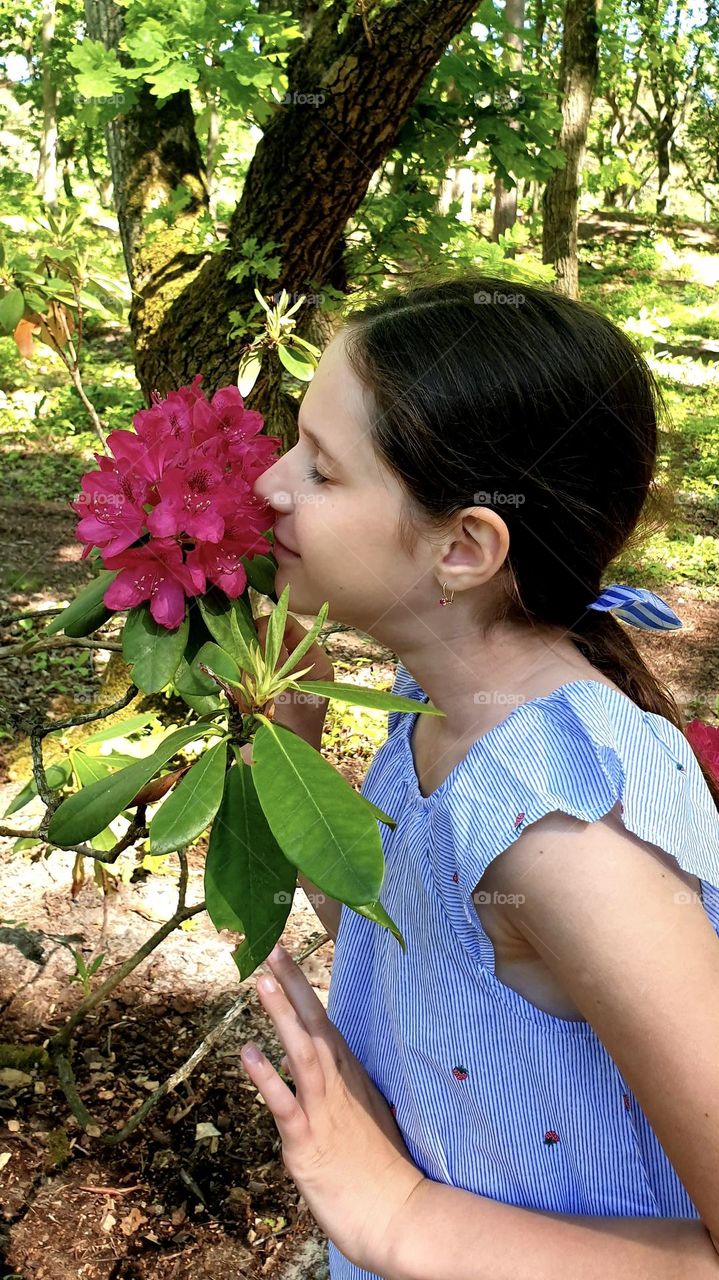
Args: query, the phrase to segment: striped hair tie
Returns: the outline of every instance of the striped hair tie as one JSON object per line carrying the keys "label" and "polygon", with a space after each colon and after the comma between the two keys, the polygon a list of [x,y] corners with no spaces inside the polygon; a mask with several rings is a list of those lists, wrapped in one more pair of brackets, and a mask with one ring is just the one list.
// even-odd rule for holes
{"label": "striped hair tie", "polygon": [[610,611],[621,620],[641,629],[661,631],[680,629],[684,624],[666,602],[653,592],[643,588],[636,588],[620,584],[609,584],[594,601],[586,607],[599,611]]}

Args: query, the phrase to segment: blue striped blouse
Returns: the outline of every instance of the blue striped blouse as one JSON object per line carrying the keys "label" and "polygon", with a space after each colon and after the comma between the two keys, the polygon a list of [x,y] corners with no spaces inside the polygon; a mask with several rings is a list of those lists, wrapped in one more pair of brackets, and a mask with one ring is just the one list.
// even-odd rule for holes
{"label": "blue striped blouse", "polygon": [[[544,1211],[599,1216],[700,1217],[630,1089],[589,1022],[558,1017],[534,1005],[494,976],[494,949],[477,916],[471,895],[486,868],[527,826],[557,809],[588,823],[601,819],[620,801],[625,828],[674,857],[681,868],[700,878],[702,905],[719,935],[719,816],[689,743],[672,723],[596,680],[577,680],[521,705],[475,742],[437,790],[425,798],[420,791],[409,741],[417,715],[389,712],[387,739],[370,763],[361,792],[396,820],[395,829],[379,823],[387,868],[379,899],[406,938],[406,955],[392,934],[344,905],[339,919],[327,1012],[387,1100],[414,1162],[429,1178],[509,1204]],[[330,1280],[378,1280],[347,1260],[329,1241]],[[392,691],[423,701],[429,700],[400,661]]]}

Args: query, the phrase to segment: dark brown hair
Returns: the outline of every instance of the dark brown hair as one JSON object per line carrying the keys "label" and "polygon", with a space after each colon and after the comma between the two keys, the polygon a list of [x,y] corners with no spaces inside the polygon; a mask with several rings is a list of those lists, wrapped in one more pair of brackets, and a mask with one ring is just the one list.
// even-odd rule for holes
{"label": "dark brown hair", "polygon": [[[466,506],[481,505],[497,510],[508,526],[511,547],[497,582],[504,589],[491,625],[499,621],[563,627],[584,656],[644,710],[660,714],[684,732],[683,717],[670,691],[648,668],[625,625],[610,614],[586,607],[600,594],[604,572],[618,554],[637,547],[651,529],[663,526],[669,508],[667,491],[653,481],[661,425],[670,420],[660,388],[637,346],[598,310],[545,287],[464,270],[451,276],[444,268],[439,276],[426,273],[407,287],[350,314],[342,331],[348,360],[374,401],[371,430],[374,448],[401,482],[407,498],[398,529],[402,544],[410,554],[417,537],[440,535]],[[699,758],[705,780],[719,809],[719,786]]]}

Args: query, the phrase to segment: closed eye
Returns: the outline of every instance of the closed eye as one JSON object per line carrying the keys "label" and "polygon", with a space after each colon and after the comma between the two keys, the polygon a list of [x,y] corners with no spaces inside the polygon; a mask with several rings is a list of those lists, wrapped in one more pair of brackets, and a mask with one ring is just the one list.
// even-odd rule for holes
{"label": "closed eye", "polygon": [[317,471],[313,464],[305,476],[305,480],[311,480],[317,484],[321,484],[327,482],[328,478]]}

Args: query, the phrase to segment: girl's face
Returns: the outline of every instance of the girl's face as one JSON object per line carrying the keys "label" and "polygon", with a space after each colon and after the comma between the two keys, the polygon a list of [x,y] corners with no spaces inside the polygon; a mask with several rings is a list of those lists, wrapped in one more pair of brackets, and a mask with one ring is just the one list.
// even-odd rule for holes
{"label": "girl's face", "polygon": [[408,610],[419,612],[433,594],[426,576],[429,563],[410,559],[399,543],[396,528],[402,503],[400,484],[374,451],[370,441],[366,390],[347,362],[342,334],[338,334],[324,351],[302,401],[298,420],[299,442],[256,480],[253,491],[277,512],[274,534],[289,550],[274,546],[279,568],[275,579],[277,595],[290,583],[289,609],[295,613],[316,614],[324,601],[329,601],[329,617],[390,642],[406,627]]}

